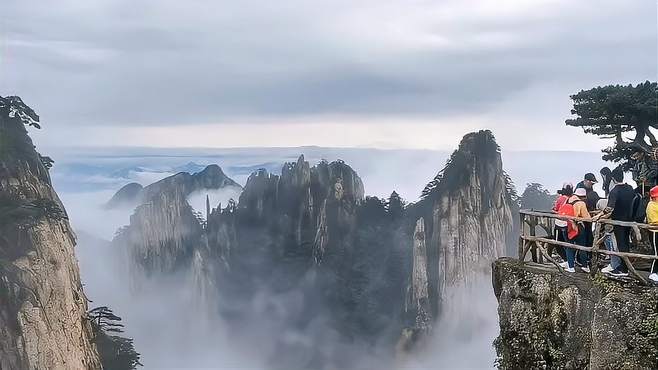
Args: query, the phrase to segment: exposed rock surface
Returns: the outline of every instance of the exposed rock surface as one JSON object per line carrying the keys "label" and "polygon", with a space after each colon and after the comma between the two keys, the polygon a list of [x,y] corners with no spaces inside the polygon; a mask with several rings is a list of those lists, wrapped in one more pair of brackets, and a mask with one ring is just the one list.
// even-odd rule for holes
{"label": "exposed rock surface", "polygon": [[17,97],[0,98],[0,369],[97,369],[101,367],[96,348],[92,343],[91,326],[86,319],[87,301],[82,289],[77,262],[74,255],[75,237],[67,219],[65,210],[52,187],[47,168],[53,162],[36,152],[24,125],[38,127],[39,117]]}
{"label": "exposed rock surface", "polygon": [[637,286],[632,283],[617,282],[600,276],[592,278],[587,274],[563,274],[554,269],[531,263],[520,264],[512,258],[502,258],[493,263],[493,287],[499,303],[500,334],[495,343],[499,358],[499,367],[507,369],[537,369],[541,368],[582,369],[658,369],[658,288]]}
{"label": "exposed rock surface", "polygon": [[175,190],[171,192],[164,192],[152,196],[150,201],[137,207],[134,213],[130,218],[130,224],[118,233],[114,241],[115,245],[126,247],[132,261],[141,267],[139,268],[148,275],[155,272],[164,273],[173,272],[190,261],[196,248],[202,244],[202,227],[185,197],[180,191]]}
{"label": "exposed rock surface", "polygon": [[[221,189],[227,187],[242,187],[227,176],[218,165],[209,165],[199,172],[192,174],[182,172],[168,177],[142,188],[139,184],[129,184],[120,189],[107,204],[108,208],[123,205],[138,205],[128,225],[119,230],[113,242],[118,247],[125,248],[131,260],[131,270],[136,276],[140,274],[151,275],[155,273],[171,273],[192,266],[196,269],[208,264],[200,259],[202,255],[215,255],[208,252],[207,236],[204,232],[203,222],[188,202],[187,196],[197,191]],[[212,269],[209,265],[205,269]]]}
{"label": "exposed rock surface", "polygon": [[427,262],[427,254],[424,224],[424,220],[422,217],[416,222],[416,227],[414,231],[413,246],[412,295],[412,301],[417,312],[416,319],[416,327],[428,331],[431,327],[432,318],[430,310],[428,285]]}
{"label": "exposed rock surface", "polygon": [[[429,286],[429,299],[434,317],[438,316],[442,303],[446,298],[446,291],[453,286],[467,284],[478,274],[482,274],[495,259],[504,255],[513,223],[512,216],[513,201],[510,182],[502,167],[502,161],[499,147],[490,131],[481,131],[468,134],[463,138],[457,150],[453,153],[446,166],[424,190],[422,200],[410,208],[409,216],[424,219],[424,232],[427,248],[427,266]],[[413,286],[413,291],[417,291],[418,287]]]}

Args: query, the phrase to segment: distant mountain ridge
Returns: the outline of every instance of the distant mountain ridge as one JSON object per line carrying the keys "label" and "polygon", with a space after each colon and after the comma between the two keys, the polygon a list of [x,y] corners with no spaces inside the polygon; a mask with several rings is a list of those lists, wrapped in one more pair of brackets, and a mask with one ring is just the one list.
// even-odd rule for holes
{"label": "distant mountain ridge", "polygon": [[[196,173],[180,172],[149,185],[145,187],[138,183],[130,183],[124,186],[116,192],[112,198],[106,204],[106,208],[110,209],[123,206],[135,206],[150,200],[154,197],[165,192],[179,192],[183,195],[186,196],[198,190],[207,189],[220,189],[229,186],[241,188],[239,184],[227,176],[218,165],[212,164],[207,166],[202,170]],[[185,166],[196,169],[198,165],[192,163]]]}

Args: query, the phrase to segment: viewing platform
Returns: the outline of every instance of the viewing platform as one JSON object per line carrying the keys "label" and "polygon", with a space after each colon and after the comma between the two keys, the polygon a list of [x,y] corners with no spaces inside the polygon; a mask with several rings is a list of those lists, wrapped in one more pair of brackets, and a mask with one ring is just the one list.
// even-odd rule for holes
{"label": "viewing platform", "polygon": [[[591,253],[591,264],[590,273],[593,277],[599,270],[599,263],[607,256],[617,256],[623,260],[628,268],[630,276],[643,285],[653,284],[647,277],[649,273],[645,269],[649,268],[654,261],[658,260],[658,256],[652,245],[651,240],[658,231],[658,225],[602,219],[583,218],[559,215],[551,211],[524,210],[520,210],[520,233],[518,249],[518,260],[522,263],[532,262],[542,265],[548,265],[566,273],[553,256],[554,247],[568,248]],[[583,246],[568,242],[555,240],[555,220],[568,220],[593,224],[593,246]],[[605,239],[613,236],[604,230],[606,225],[630,227],[631,231],[631,240],[630,244],[632,252],[623,252],[605,249]],[[624,280],[629,278],[619,278],[605,275],[615,279]]]}

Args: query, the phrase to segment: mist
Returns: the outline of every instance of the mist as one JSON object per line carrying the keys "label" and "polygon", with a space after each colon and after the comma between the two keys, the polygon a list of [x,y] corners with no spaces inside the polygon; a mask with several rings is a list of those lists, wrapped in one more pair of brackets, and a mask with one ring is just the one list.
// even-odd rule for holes
{"label": "mist", "polygon": [[[110,244],[115,232],[129,222],[133,209],[129,207],[109,210],[103,207],[120,186],[133,181],[146,185],[177,172],[182,165],[201,167],[206,164],[217,162],[227,174],[243,185],[249,172],[258,167],[265,167],[277,174],[283,161],[296,159],[297,153],[305,150],[312,158],[343,157],[363,178],[367,193],[387,196],[394,188],[412,200],[442,166],[447,155],[425,151],[376,151],[378,161],[371,161],[373,153],[364,156],[365,149],[342,150],[298,149],[298,151],[273,149],[269,161],[267,149],[253,150],[249,156],[244,151],[219,157],[136,157],[120,159],[104,157],[101,162],[93,157],[63,161],[53,169],[53,179],[68,212],[72,224],[78,235],[77,253],[86,294],[91,299],[90,308],[107,305],[123,318],[126,336],[134,338],[136,350],[141,353],[144,369],[181,368],[218,368],[279,369],[312,362],[311,353],[320,349],[325,359],[338,358],[337,363],[322,363],[323,368],[345,368],[348,364],[360,368],[399,369],[454,368],[494,368],[495,354],[492,343],[498,333],[497,304],[492,290],[489,271],[475,271],[470,284],[450,288],[439,318],[434,324],[433,336],[412,356],[396,356],[385,352],[383,346],[370,346],[345,340],[335,331],[320,307],[315,318],[306,328],[293,328],[285,325],[306,308],[301,306],[301,290],[314,276],[304,276],[297,290],[278,293],[262,289],[245,305],[231,308],[246,314],[252,321],[231,321],[219,315],[201,299],[191,271],[178,273],[163,279],[142,279],[137,287],[131,279],[130,264],[124,250]],[[542,182],[550,189],[569,179],[578,180],[580,167],[549,166],[556,153],[541,153],[522,153],[537,158],[537,166],[513,153],[504,154],[504,165],[521,192],[525,182]],[[187,199],[193,209],[205,217],[206,194],[212,208],[239,197],[240,188],[228,188],[217,191],[203,191],[190,194]],[[601,164],[596,153],[582,154],[595,173]],[[98,164],[92,171],[87,167],[80,171],[79,163]],[[295,355],[283,359],[279,354],[283,349]],[[562,157],[566,161],[573,155],[565,152]]]}

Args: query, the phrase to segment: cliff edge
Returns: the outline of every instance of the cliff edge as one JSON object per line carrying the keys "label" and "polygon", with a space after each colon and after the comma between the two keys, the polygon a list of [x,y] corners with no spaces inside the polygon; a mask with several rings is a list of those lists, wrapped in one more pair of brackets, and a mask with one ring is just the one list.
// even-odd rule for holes
{"label": "cliff edge", "polygon": [[498,367],[504,369],[653,369],[658,368],[658,288],[641,286],[611,280],[599,275],[593,278],[586,274],[565,274],[546,266],[530,263],[519,264],[517,260],[510,258],[502,258],[493,263],[492,276],[494,291],[499,303],[498,311],[499,315],[500,334],[494,343],[498,356]]}
{"label": "cliff edge", "polygon": [[27,133],[25,126],[39,127],[39,116],[17,97],[0,97],[0,369],[100,369],[101,366],[89,322],[85,319],[87,310],[87,300],[83,292],[77,262],[74,255],[75,236],[70,226],[63,206],[52,187],[48,171],[52,160],[37,153]]}

